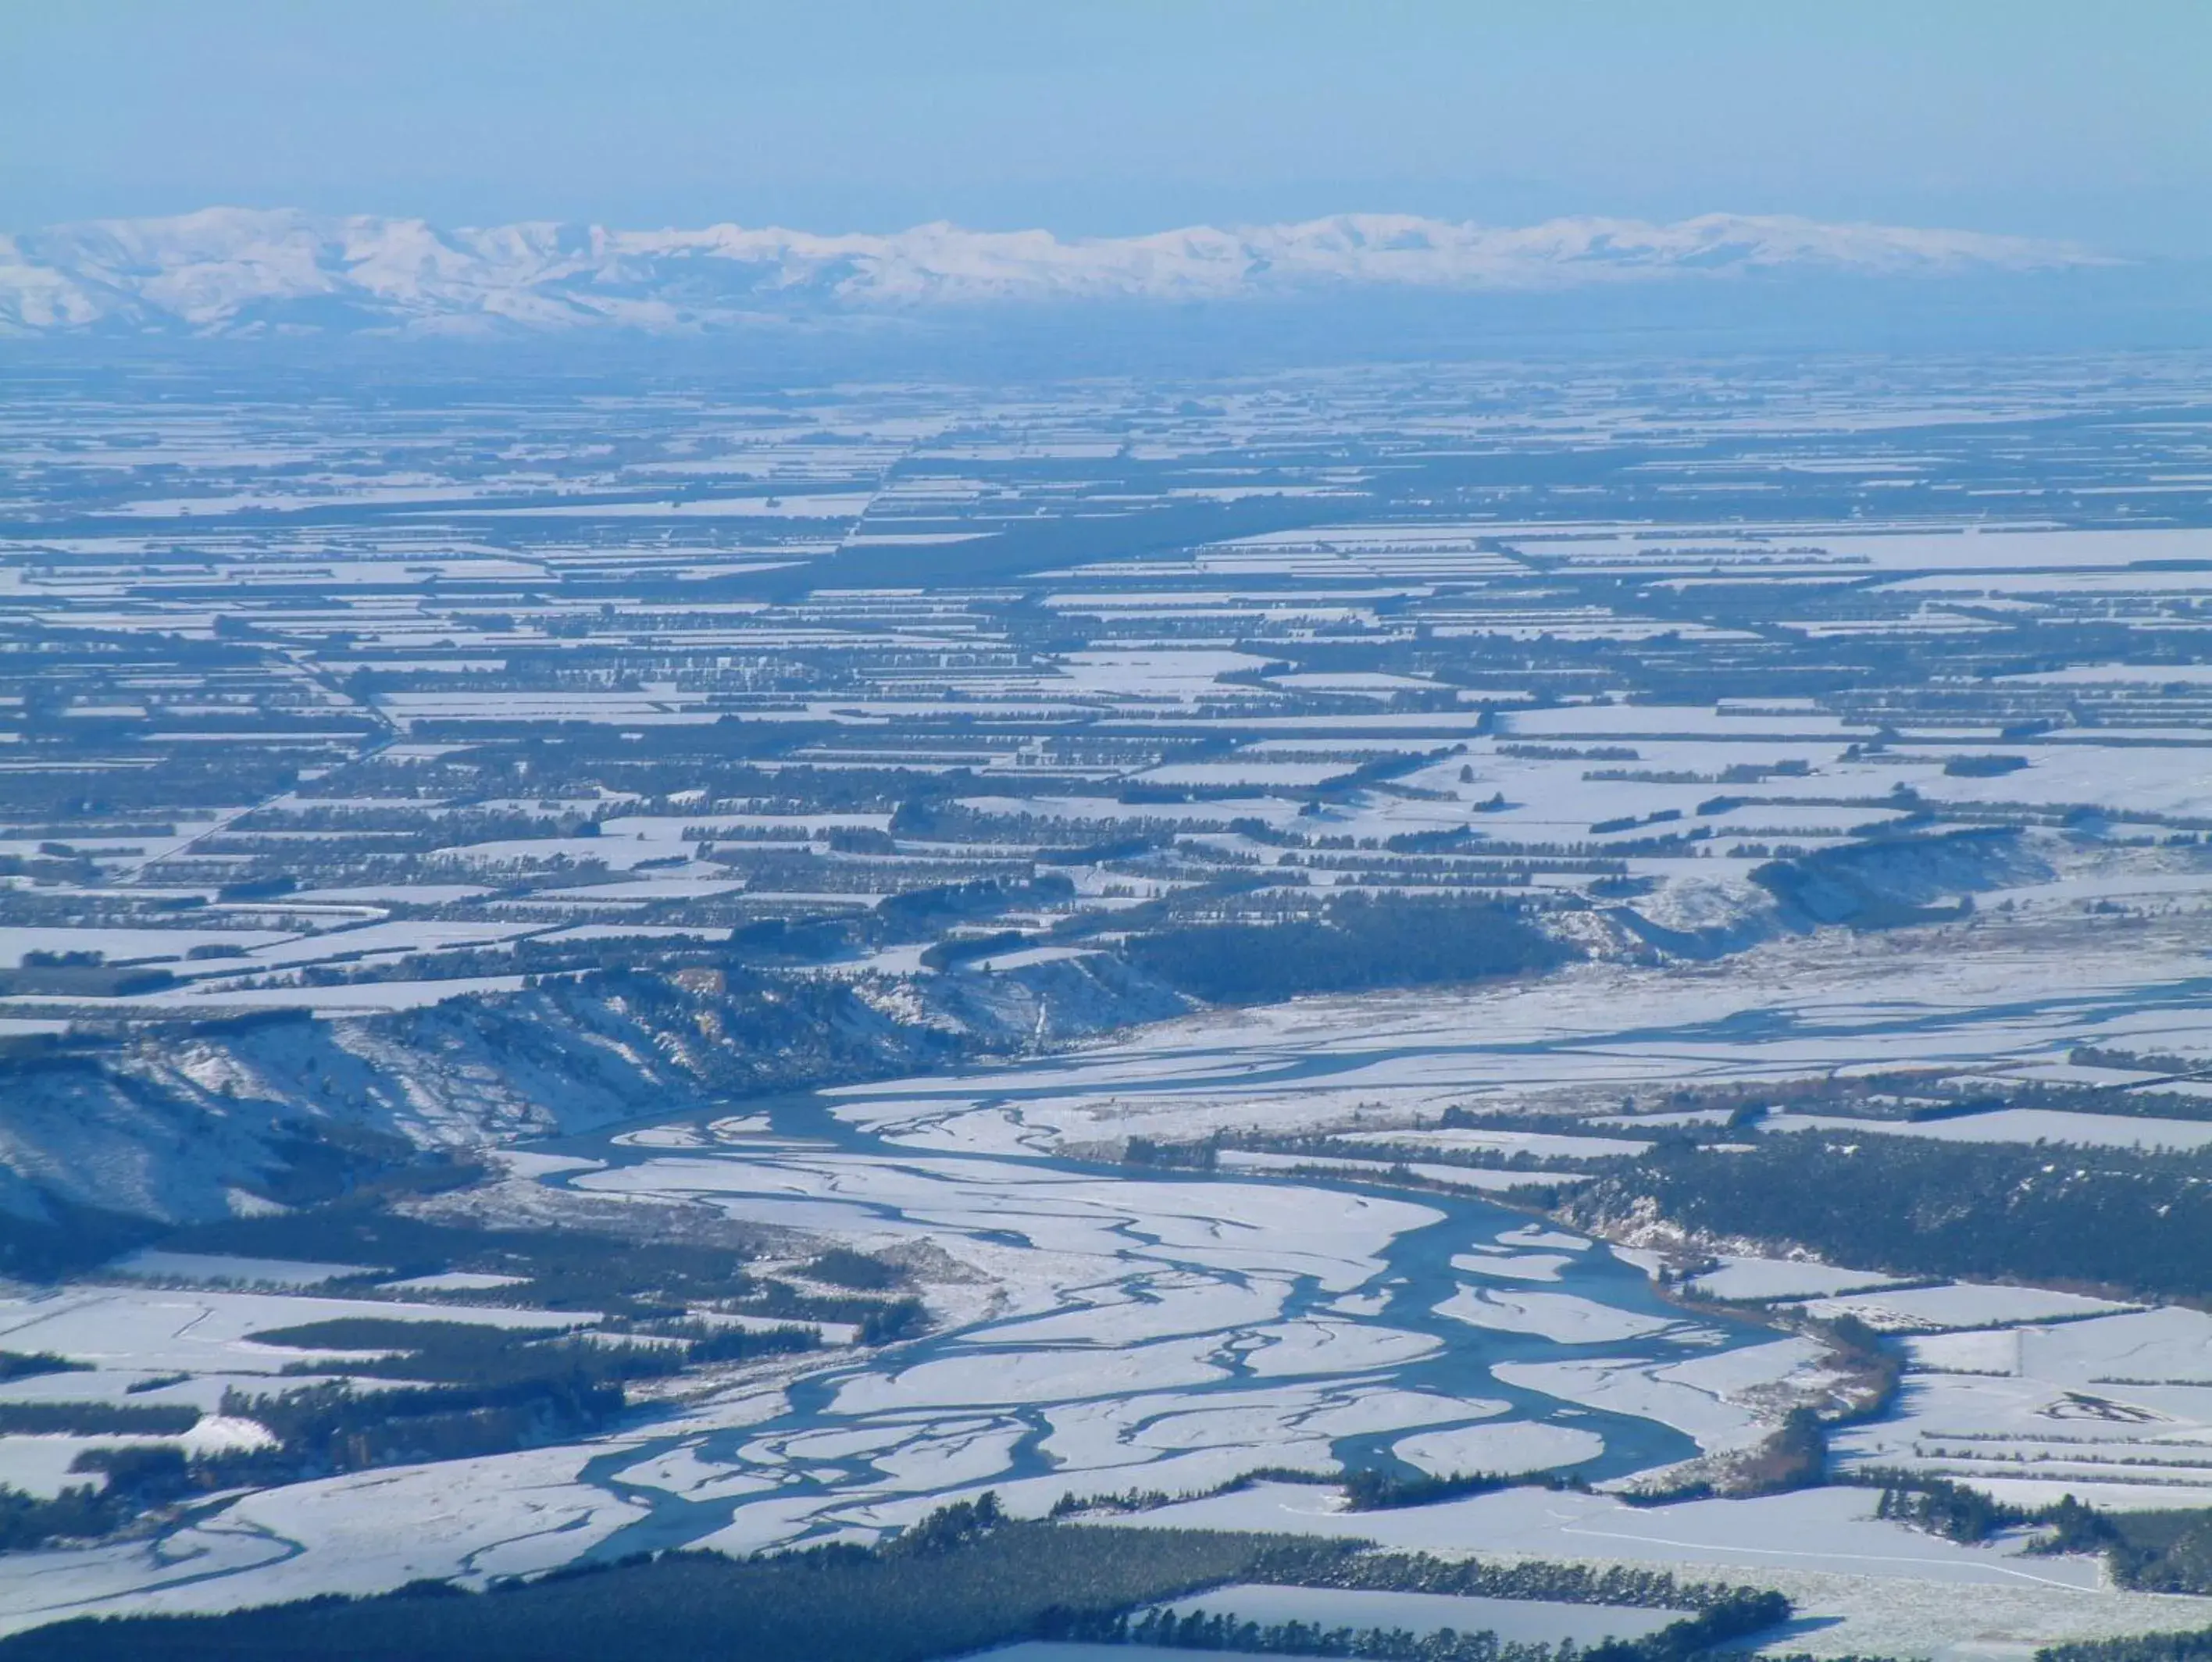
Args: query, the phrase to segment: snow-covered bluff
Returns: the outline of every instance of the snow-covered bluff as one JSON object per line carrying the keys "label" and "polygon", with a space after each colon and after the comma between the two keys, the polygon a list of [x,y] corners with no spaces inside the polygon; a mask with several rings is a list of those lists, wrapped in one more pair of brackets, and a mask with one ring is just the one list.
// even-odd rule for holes
{"label": "snow-covered bluff", "polygon": [[1515,229],[1395,215],[1344,215],[1292,225],[1188,227],[1133,237],[1063,240],[1047,231],[981,232],[939,222],[890,234],[824,235],[775,227],[631,230],[544,222],[442,230],[419,220],[214,207],[176,217],[89,221],[0,238],[0,332],[373,331],[428,334],[613,327],[664,333],[726,327],[766,316],[997,303],[1220,300],[1370,288],[1477,291],[1792,271],[1897,276],[2047,270],[2106,262],[2072,246],[1969,232],[1717,213],[1668,224],[1580,216]]}
{"label": "snow-covered bluff", "polygon": [[586,1130],[653,1113],[675,1116],[749,1094],[913,1073],[957,1059],[1058,1042],[1186,1011],[1189,1003],[1103,954],[1091,954],[994,974],[842,980],[729,971],[715,984],[693,986],[655,972],[616,972],[371,1016],[319,1020],[300,1013],[143,1028],[0,1062],[0,1241],[9,1221],[59,1223],[81,1209],[169,1222],[197,1221],[317,1197],[349,1170],[372,1170],[421,1149],[467,1150]]}

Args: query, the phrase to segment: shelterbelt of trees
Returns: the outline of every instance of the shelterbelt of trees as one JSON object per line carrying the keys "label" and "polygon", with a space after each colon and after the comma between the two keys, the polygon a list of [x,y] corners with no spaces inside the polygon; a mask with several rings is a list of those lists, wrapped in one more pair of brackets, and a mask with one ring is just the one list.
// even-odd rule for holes
{"label": "shelterbelt of trees", "polygon": [[1135,966],[1179,990],[1216,1003],[1260,1003],[1307,994],[1455,983],[1551,967],[1570,955],[1566,949],[1528,923],[1514,906],[1487,901],[1443,900],[1412,901],[1349,896],[1331,902],[1323,916],[1274,924],[1228,923],[1170,928],[1132,937],[1124,950]]}
{"label": "shelterbelt of trees", "polygon": [[1565,1201],[1563,1216],[1586,1228],[1655,1214],[1692,1233],[1808,1248],[1830,1263],[1907,1275],[2024,1280],[2097,1288],[2137,1297],[2202,1297],[2212,1241],[2212,1156],[2072,1146],[1949,1143],[1920,1137],[1804,1131],[1760,1135],[1751,1147],[1717,1157],[1688,1139],[1665,1139],[1638,1162],[1622,1162]]}

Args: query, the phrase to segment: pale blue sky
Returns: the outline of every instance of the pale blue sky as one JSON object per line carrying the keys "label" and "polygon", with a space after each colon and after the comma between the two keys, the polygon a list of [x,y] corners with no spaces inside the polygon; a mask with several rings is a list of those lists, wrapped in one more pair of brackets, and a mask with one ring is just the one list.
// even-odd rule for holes
{"label": "pale blue sky", "polygon": [[635,225],[771,221],[818,229],[891,228],[933,218],[1085,234],[1382,209],[1516,222],[1577,211],[1672,217],[1707,210],[1781,211],[2072,236],[2119,252],[2212,254],[2212,0],[1527,0],[1522,3],[1224,0],[725,3],[672,0],[0,0],[0,227],[226,203],[422,215],[447,224],[550,216]]}

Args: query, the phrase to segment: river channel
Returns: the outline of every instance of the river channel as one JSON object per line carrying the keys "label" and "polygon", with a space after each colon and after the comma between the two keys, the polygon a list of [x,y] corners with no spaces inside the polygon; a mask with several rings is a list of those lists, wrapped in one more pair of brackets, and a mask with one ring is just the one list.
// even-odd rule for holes
{"label": "river channel", "polygon": [[[1774,1338],[1770,1331],[1685,1313],[1656,1296],[1642,1271],[1527,1212],[1485,1200],[1318,1177],[1142,1170],[1032,1154],[915,1149],[856,1125],[824,1096],[805,1093],[747,1104],[735,1133],[732,1110],[540,1144],[540,1151],[586,1162],[541,1180],[579,1192],[706,1201],[736,1218],[794,1226],[872,1246],[921,1240],[1002,1283],[1000,1310],[806,1374],[757,1417],[712,1429],[689,1420],[595,1458],[582,1477],[645,1512],[593,1550],[603,1558],[716,1538],[723,1545],[784,1544],[875,1529],[956,1495],[994,1487],[1024,1510],[1042,1510],[1061,1494],[1198,1491],[1255,1469],[1540,1470],[1563,1480],[1598,1483],[1695,1455],[1692,1439],[1661,1421],[1551,1395],[1498,1371],[1568,1360],[1654,1370]],[[1454,1463],[1455,1436],[1489,1458]]]}

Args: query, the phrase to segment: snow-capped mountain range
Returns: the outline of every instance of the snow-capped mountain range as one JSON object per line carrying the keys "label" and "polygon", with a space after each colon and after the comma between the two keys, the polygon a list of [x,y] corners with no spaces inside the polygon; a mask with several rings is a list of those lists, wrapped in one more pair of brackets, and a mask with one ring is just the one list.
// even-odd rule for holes
{"label": "snow-capped mountain range", "polygon": [[659,333],[714,330],[765,318],[1012,304],[1215,301],[1369,290],[1482,291],[1798,272],[1901,276],[2049,270],[2108,263],[2079,247],[1981,233],[1815,221],[1797,217],[1711,215],[1667,224],[1582,216],[1514,229],[1403,215],[1346,215],[1294,224],[1180,229],[1134,237],[1064,240],[1048,231],[979,232],[938,222],[890,234],[826,234],[722,224],[701,229],[629,231],[544,221],[445,231],[418,220],[217,207],[176,217],[87,221],[0,239],[0,332],[252,332],[371,330],[419,334],[527,331],[608,326]]}

